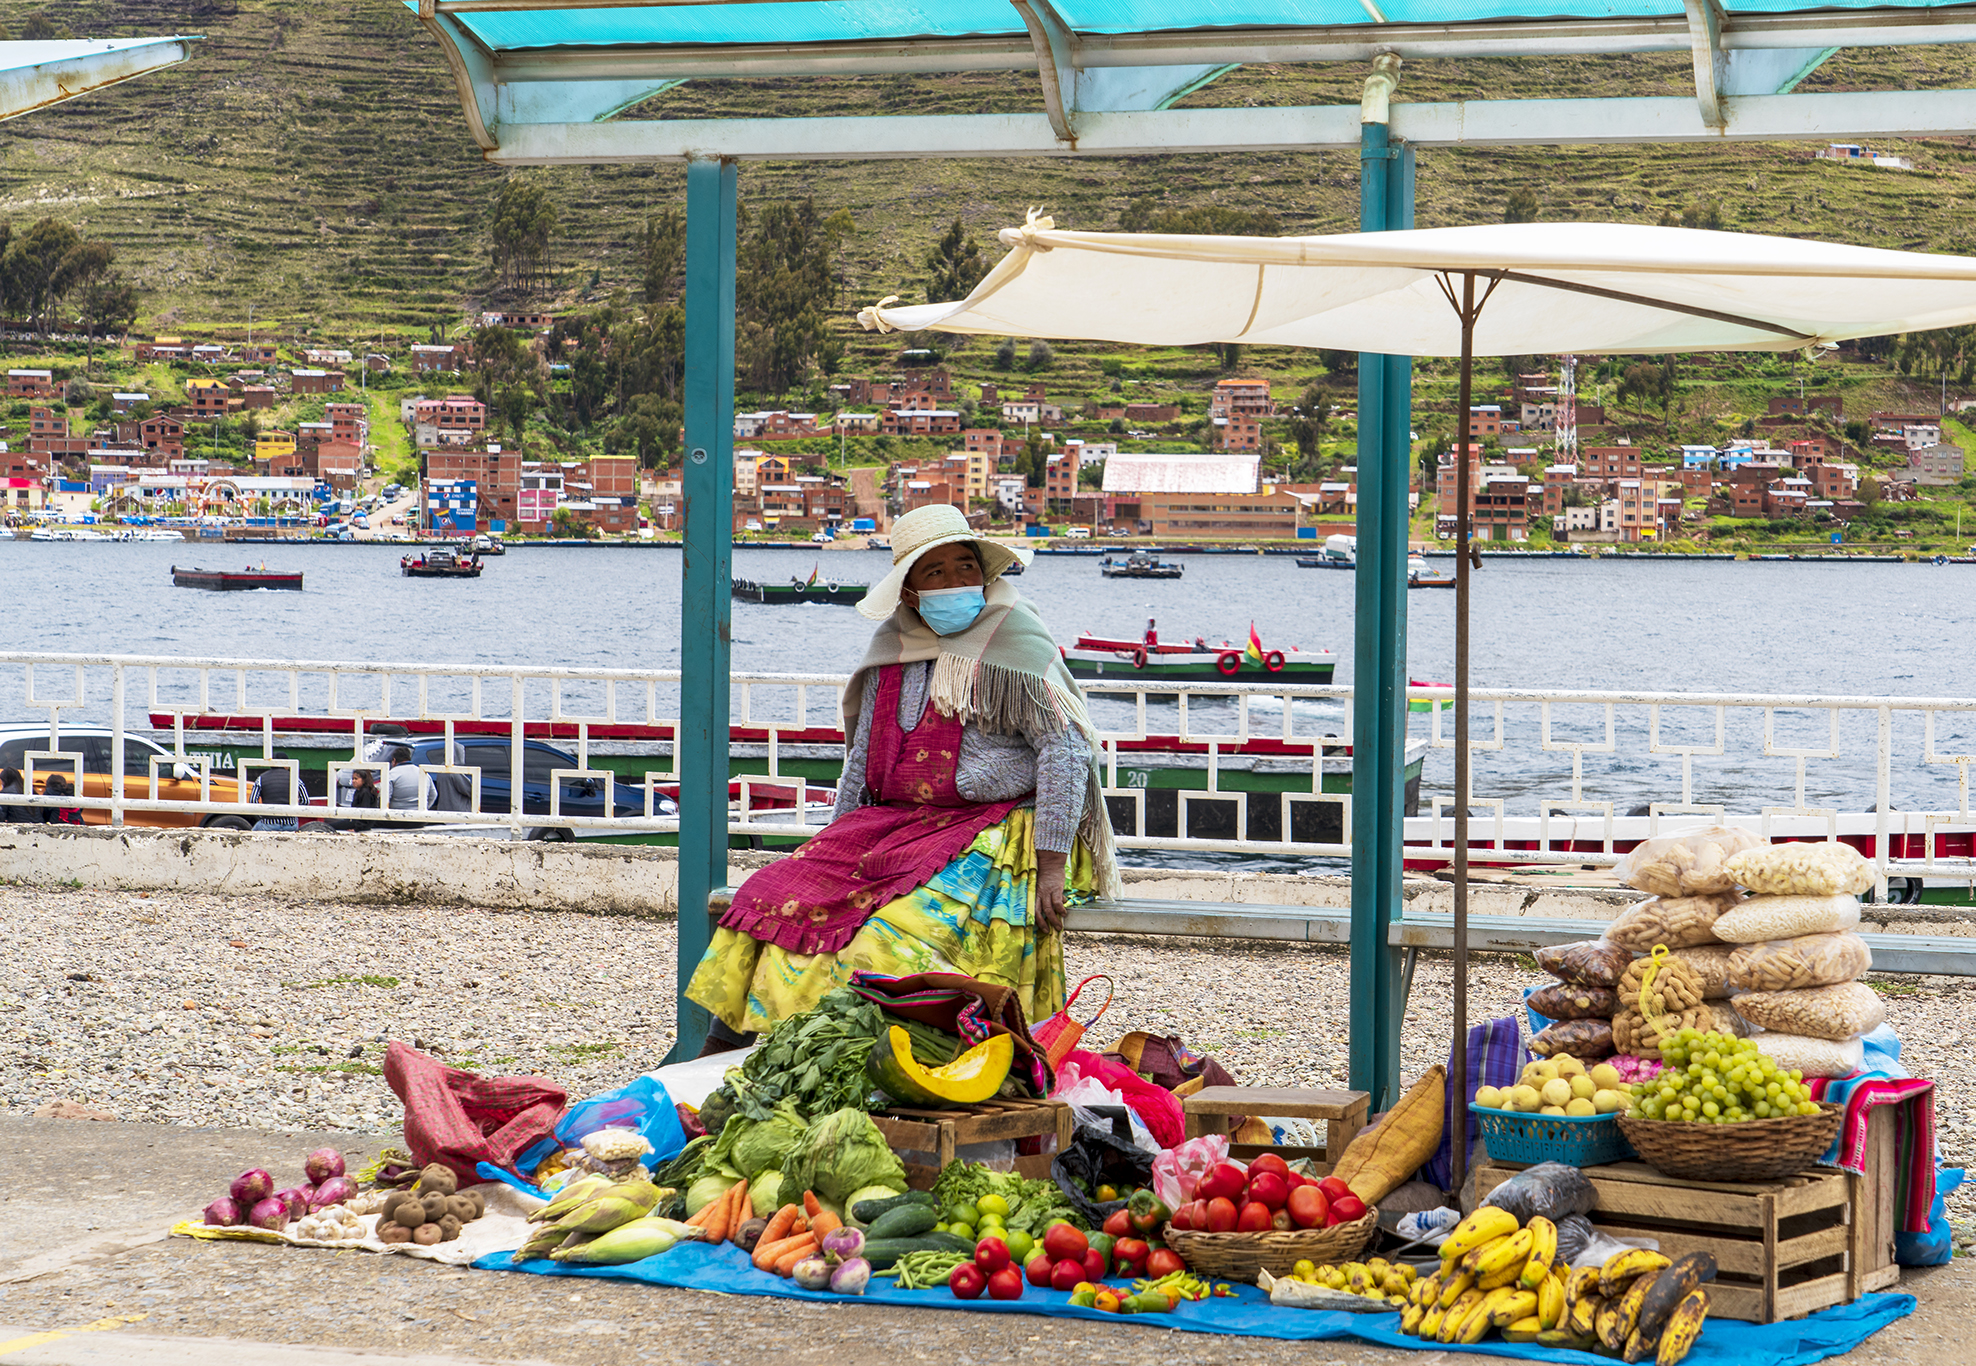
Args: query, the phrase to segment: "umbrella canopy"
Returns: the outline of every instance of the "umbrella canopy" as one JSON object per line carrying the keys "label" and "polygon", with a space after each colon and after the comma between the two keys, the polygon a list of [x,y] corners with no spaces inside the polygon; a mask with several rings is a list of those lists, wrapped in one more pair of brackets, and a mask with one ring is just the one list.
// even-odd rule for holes
{"label": "umbrella canopy", "polygon": [[1029,223],[999,234],[1012,250],[964,301],[909,307],[876,306],[859,314],[866,327],[1175,345],[1232,342],[1415,356],[1461,355],[1461,320],[1444,288],[1452,277],[1473,273],[1489,299],[1474,321],[1472,354],[1621,353],[1799,349],[1816,343],[1976,323],[1976,259],[1764,236],[1636,225],[1581,223],[1495,225],[1311,237],[1263,238],[1070,232],[1032,214]]}

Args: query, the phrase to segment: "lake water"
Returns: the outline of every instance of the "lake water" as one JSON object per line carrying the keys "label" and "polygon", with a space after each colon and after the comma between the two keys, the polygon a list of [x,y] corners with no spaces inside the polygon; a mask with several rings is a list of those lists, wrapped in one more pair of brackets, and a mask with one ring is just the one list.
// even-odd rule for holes
{"label": "lake water", "polygon": [[[0,640],[15,650],[369,661],[678,668],[681,555],[676,549],[523,547],[490,562],[478,581],[407,580],[397,573],[398,546],[361,544],[288,547],[0,542]],[[1472,663],[1475,686],[1976,698],[1976,566],[1692,561],[1489,559],[1474,578]],[[1136,637],[1153,617],[1168,638],[1243,639],[1252,620],[1266,647],[1330,648],[1339,654],[1338,683],[1350,682],[1354,574],[1299,569],[1290,557],[1186,556],[1182,581],[1104,580],[1094,558],[1039,556],[1018,584],[1065,645],[1082,632]],[[771,607],[735,602],[733,660],[737,670],[847,672],[861,656],[870,628],[853,610],[831,606]],[[1789,802],[1795,763],[1762,756],[1761,713],[1731,717],[1727,756],[1697,760],[1698,799]],[[1478,758],[1478,794],[1555,794],[1571,756],[1541,752],[1534,707],[1511,711],[1511,752]],[[1585,762],[1615,801],[1673,800],[1679,761],[1645,755],[1645,709],[1621,712],[1619,757]],[[820,566],[829,577],[874,582],[890,566],[887,552],[736,550],[736,576],[783,580]],[[1813,763],[1806,797],[1864,808],[1873,800],[1871,714],[1845,722],[1842,757]],[[1419,679],[1452,678],[1453,593],[1409,593],[1408,674]],[[262,563],[306,572],[306,592],[211,593],[171,587],[173,563],[229,568]],[[1909,754],[1893,796],[1899,808],[1954,803],[1955,767],[1921,764],[1921,723],[1897,720],[1896,742]],[[0,722],[28,718],[19,669],[0,669]],[[1602,741],[1600,709],[1575,709],[1557,719],[1565,738]],[[1664,716],[1662,740],[1712,738],[1711,715]],[[1976,751],[1973,729],[1953,718],[1937,728],[1937,750]],[[1298,707],[1299,731],[1337,730],[1343,716],[1337,706]],[[1779,743],[1826,745],[1823,715],[1796,728],[1780,719]],[[1426,788],[1445,791],[1449,755],[1430,755]]]}

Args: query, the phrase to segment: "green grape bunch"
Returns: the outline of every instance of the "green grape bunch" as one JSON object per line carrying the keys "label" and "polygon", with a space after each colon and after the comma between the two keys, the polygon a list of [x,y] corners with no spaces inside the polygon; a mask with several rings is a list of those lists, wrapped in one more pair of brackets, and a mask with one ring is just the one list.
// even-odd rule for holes
{"label": "green grape bunch", "polygon": [[1686,1027],[1662,1042],[1660,1052],[1664,1069],[1658,1076],[1634,1084],[1629,1112],[1648,1119],[1718,1124],[1819,1113],[1801,1071],[1781,1069],[1750,1040]]}

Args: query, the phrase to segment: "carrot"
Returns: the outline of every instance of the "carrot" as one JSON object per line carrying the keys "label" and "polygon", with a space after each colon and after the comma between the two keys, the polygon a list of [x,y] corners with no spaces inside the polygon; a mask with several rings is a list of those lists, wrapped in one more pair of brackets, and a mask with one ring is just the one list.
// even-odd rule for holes
{"label": "carrot", "polygon": [[729,1240],[737,1240],[741,1228],[752,1216],[752,1205],[749,1192],[749,1183],[744,1179],[735,1189],[733,1195],[733,1204],[730,1210],[726,1235]]}
{"label": "carrot", "polygon": [[690,1226],[704,1229],[708,1221],[722,1201],[718,1199],[708,1203],[685,1221]]}
{"label": "carrot", "polygon": [[820,1245],[817,1239],[811,1235],[804,1235],[797,1244],[788,1251],[779,1256],[774,1265],[775,1274],[785,1278],[791,1276],[796,1265],[807,1257],[815,1254]]}
{"label": "carrot", "polygon": [[715,1202],[716,1212],[704,1226],[706,1241],[716,1243],[725,1240],[733,1226],[733,1217],[736,1206],[735,1198],[738,1193],[745,1200],[747,1182],[743,1179],[723,1197]]}
{"label": "carrot", "polygon": [[834,1214],[826,1209],[818,1212],[810,1221],[810,1231],[820,1239],[842,1226],[842,1221]]}
{"label": "carrot", "polygon": [[809,1219],[798,1213],[789,1231],[793,1235],[811,1232]]}
{"label": "carrot", "polygon": [[823,1207],[813,1191],[807,1190],[803,1194],[803,1214],[812,1221]]}
{"label": "carrot", "polygon": [[791,1203],[783,1206],[773,1214],[757,1243],[757,1247],[766,1246],[793,1234],[793,1226],[800,1213],[798,1205]]}

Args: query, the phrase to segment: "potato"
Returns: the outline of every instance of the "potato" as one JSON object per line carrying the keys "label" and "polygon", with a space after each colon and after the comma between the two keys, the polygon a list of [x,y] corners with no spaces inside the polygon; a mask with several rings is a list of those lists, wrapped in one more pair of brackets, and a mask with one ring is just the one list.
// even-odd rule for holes
{"label": "potato", "polygon": [[380,1241],[386,1244],[400,1244],[412,1241],[414,1230],[403,1225],[392,1221],[380,1221],[377,1232]]}
{"label": "potato", "polygon": [[465,1195],[456,1194],[446,1198],[446,1214],[463,1224],[477,1217],[474,1201]]}
{"label": "potato", "polygon": [[438,1221],[441,1241],[449,1241],[459,1238],[462,1227],[462,1221],[454,1215],[448,1214]]}
{"label": "potato", "polygon": [[388,1222],[408,1230],[414,1229],[426,1222],[424,1206],[421,1201],[415,1198],[408,1198],[397,1206],[390,1220],[381,1222]]}
{"label": "potato", "polygon": [[426,1193],[421,1199],[421,1207],[425,1217],[422,1222],[435,1222],[447,1213],[448,1195],[435,1191]]}
{"label": "potato", "polygon": [[441,1227],[437,1222],[423,1224],[411,1232],[412,1242],[422,1246],[428,1246],[435,1245],[442,1240],[443,1233]]}
{"label": "potato", "polygon": [[422,1195],[433,1191],[443,1195],[455,1194],[458,1188],[456,1176],[450,1168],[438,1163],[428,1164],[421,1172],[415,1188]]}

